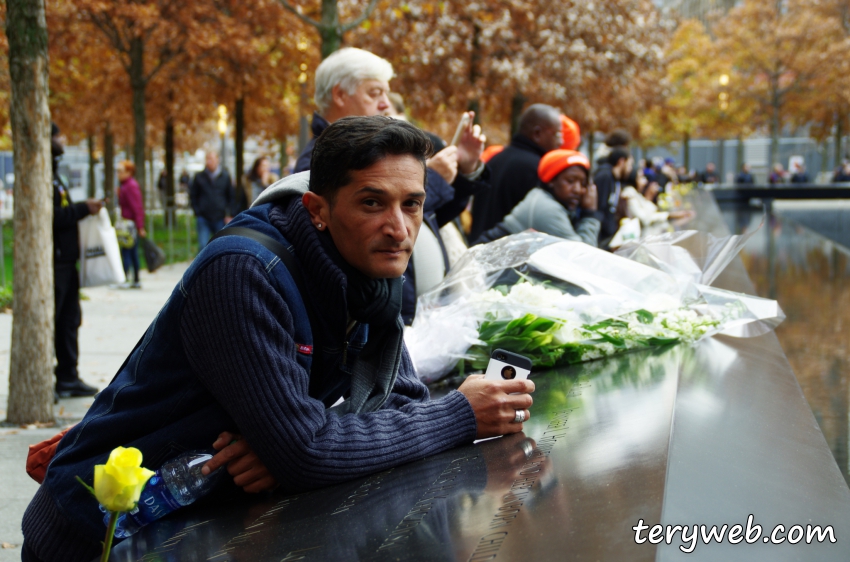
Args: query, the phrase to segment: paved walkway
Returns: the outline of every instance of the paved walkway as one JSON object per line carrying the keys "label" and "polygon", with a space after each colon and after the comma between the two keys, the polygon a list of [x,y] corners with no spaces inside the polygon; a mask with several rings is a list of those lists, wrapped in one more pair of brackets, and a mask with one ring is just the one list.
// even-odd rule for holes
{"label": "paved walkway", "polygon": [[[83,324],[80,330],[80,376],[88,383],[101,388],[107,385],[171,293],[188,264],[165,266],[155,273],[142,275],[143,290],[121,290],[104,287],[82,290],[89,299],[82,302]],[[58,432],[60,428],[20,428],[0,427],[0,472],[3,476],[0,493],[0,562],[19,561],[22,538],[20,524],[23,512],[39,486],[25,473],[25,463],[28,446],[48,438]],[[0,420],[5,420],[8,394],[8,376],[12,318],[10,314],[0,314]],[[63,426],[70,425],[81,419],[92,402],[92,398],[71,398],[61,400],[55,408],[55,414]]]}

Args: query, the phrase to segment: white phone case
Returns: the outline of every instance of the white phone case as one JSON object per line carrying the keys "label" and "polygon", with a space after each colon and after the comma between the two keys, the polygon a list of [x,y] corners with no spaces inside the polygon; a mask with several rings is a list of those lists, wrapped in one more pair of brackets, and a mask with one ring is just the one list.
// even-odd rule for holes
{"label": "white phone case", "polygon": [[485,379],[496,380],[524,380],[528,378],[530,371],[512,364],[504,362],[491,358],[485,373]]}

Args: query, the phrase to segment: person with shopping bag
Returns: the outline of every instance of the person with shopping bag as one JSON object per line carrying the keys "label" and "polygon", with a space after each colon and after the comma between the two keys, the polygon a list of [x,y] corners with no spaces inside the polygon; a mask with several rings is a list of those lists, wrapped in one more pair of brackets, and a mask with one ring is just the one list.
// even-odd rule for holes
{"label": "person with shopping bag", "polygon": [[98,214],[104,202],[92,199],[78,203],[72,202],[68,187],[58,173],[59,163],[64,152],[64,143],[57,126],[52,124],[51,150],[53,162],[53,203],[54,207],[53,222],[55,308],[55,351],[57,362],[55,373],[56,378],[55,397],[94,396],[98,389],[80,380],[77,368],[78,362],[78,332],[82,318],[79,296],[80,282],[77,266],[80,253],[78,222],[89,216]]}
{"label": "person with shopping bag", "polygon": [[[121,248],[122,260],[125,273],[128,278],[128,282],[124,286],[136,289],[141,289],[139,274],[140,268],[138,250],[140,237],[146,237],[145,225],[145,212],[141,192],[138,184],[134,177],[136,169],[134,162],[125,160],[119,163],[117,170],[119,185],[118,197],[121,215],[132,238],[132,244]],[[133,271],[133,281],[129,283],[129,273],[131,267]]]}

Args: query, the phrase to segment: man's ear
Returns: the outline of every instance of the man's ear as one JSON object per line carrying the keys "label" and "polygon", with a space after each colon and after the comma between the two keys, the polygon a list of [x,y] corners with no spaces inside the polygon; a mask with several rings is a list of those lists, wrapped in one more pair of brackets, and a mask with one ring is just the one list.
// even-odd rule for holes
{"label": "man's ear", "polygon": [[302,197],[302,203],[310,215],[312,223],[320,230],[326,230],[330,221],[330,206],[325,198],[312,191],[306,191]]}
{"label": "man's ear", "polygon": [[347,92],[338,84],[333,86],[331,91],[333,104],[338,108],[344,107],[346,103],[349,96]]}

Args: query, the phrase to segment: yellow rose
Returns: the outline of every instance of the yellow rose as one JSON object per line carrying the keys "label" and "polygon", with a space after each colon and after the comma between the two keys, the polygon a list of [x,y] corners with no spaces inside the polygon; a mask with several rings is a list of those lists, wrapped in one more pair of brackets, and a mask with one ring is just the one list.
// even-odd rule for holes
{"label": "yellow rose", "polygon": [[135,507],[139,499],[141,491],[154,472],[141,467],[142,453],[136,448],[118,447],[112,451],[106,464],[94,466],[94,492],[97,499],[107,510],[119,512],[129,511]]}

